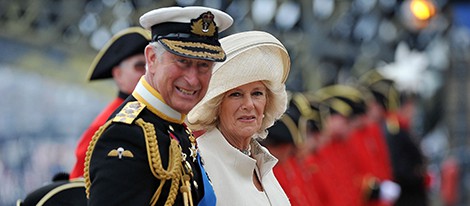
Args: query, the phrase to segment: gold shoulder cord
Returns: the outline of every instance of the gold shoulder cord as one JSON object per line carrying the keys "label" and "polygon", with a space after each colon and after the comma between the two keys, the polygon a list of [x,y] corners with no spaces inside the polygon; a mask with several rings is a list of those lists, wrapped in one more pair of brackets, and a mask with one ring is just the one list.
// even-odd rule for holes
{"label": "gold shoulder cord", "polygon": [[96,143],[99,138],[105,129],[109,126],[112,121],[113,120],[109,120],[97,130],[93,136],[92,139],[89,144],[86,154],[85,160],[84,175],[86,191],[86,196],[89,200],[89,192],[91,184],[89,173],[89,167],[92,153],[94,149]]}
{"label": "gold shoulder cord", "polygon": [[[169,194],[164,206],[170,206],[174,204],[178,191],[179,182],[181,182],[180,192],[183,194],[184,206],[193,206],[193,203],[191,191],[190,179],[192,175],[191,168],[186,161],[179,142],[173,139],[170,139],[169,157],[169,164],[167,169],[165,170],[162,165],[155,129],[153,124],[145,122],[141,119],[136,120],[136,124],[142,128],[144,132],[149,160],[150,167],[155,177],[161,180],[158,188],[151,200],[150,205],[155,205],[160,196],[163,186],[167,180],[171,180],[171,185]],[[184,163],[186,167],[182,167]]]}

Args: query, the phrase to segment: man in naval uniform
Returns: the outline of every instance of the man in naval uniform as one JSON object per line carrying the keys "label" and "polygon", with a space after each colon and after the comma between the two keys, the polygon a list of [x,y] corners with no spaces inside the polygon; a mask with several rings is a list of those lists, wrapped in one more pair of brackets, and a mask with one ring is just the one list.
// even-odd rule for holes
{"label": "man in naval uniform", "polygon": [[130,27],[121,31],[114,35],[100,51],[93,61],[90,67],[88,80],[93,81],[113,78],[119,91],[117,96],[93,121],[82,135],[75,150],[76,162],[70,173],[70,179],[80,178],[83,177],[84,166],[84,162],[88,145],[94,134],[99,127],[105,123],[109,117],[122,103],[132,92],[143,74],[145,73],[145,62],[144,49],[148,44],[150,40],[150,32],[140,27]]}
{"label": "man in naval uniform", "polygon": [[111,116],[107,122],[96,132],[91,141],[86,155],[84,177],[89,205],[215,205],[215,196],[206,173],[201,165],[194,136],[184,123],[187,114],[203,97],[206,93],[210,79],[214,62],[224,61],[226,56],[218,40],[218,33],[226,29],[232,24],[233,20],[228,14],[215,9],[204,7],[170,7],[153,10],[140,17],[141,25],[152,32],[152,42],[145,48],[146,72],[137,85],[133,92]]}

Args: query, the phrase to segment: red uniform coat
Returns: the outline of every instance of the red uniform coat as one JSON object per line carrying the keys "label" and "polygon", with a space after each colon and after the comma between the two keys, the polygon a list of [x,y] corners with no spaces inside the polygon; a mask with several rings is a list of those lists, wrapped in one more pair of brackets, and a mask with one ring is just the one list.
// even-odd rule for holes
{"label": "red uniform coat", "polygon": [[334,200],[336,203],[330,203],[327,205],[359,206],[363,204],[363,198],[361,194],[361,182],[360,171],[357,164],[357,158],[350,147],[347,143],[347,140],[333,140],[318,150],[316,156],[318,164],[318,168],[321,173],[322,179],[326,180],[328,187],[332,187]]}
{"label": "red uniform coat", "polygon": [[288,197],[292,206],[321,206],[320,200],[317,194],[313,192],[315,185],[308,184],[309,182],[305,181],[303,173],[301,170],[303,169],[296,158],[292,156],[288,159],[286,161],[280,162],[272,169],[279,183]]}
{"label": "red uniform coat", "polygon": [[323,153],[311,153],[305,160],[302,169],[305,179],[305,184],[310,185],[309,190],[313,193],[319,198],[319,204],[313,206],[342,206],[345,201],[347,201],[345,198],[346,194],[339,193],[337,188],[340,181],[335,173],[334,169],[331,164],[331,161],[328,161],[328,157],[323,156]]}
{"label": "red uniform coat", "polygon": [[[362,193],[366,199],[370,191],[366,183],[371,180],[375,179],[380,182],[384,180],[392,180],[392,172],[390,158],[385,137],[382,132],[380,126],[377,124],[372,123],[353,131],[348,139],[348,143],[357,159],[357,165],[359,169],[359,176],[361,176],[363,184]],[[386,205],[386,202],[374,201],[367,201],[365,205]]]}
{"label": "red uniform coat", "polygon": [[109,117],[121,104],[124,100],[125,95],[120,95],[109,104],[94,120],[88,128],[82,135],[75,150],[76,162],[70,174],[70,179],[78,178],[83,176],[84,170],[84,163],[87,149],[90,141],[95,133],[99,128],[101,126],[106,122]]}

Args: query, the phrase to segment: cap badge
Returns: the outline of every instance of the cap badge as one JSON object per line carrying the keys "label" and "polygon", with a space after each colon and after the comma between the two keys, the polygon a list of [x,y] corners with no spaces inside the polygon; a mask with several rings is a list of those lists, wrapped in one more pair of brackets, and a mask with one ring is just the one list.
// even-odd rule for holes
{"label": "cap badge", "polygon": [[198,18],[191,20],[191,32],[198,35],[203,36],[214,36],[214,35],[216,31],[216,25],[214,21],[214,15],[210,12],[209,11],[200,15]]}

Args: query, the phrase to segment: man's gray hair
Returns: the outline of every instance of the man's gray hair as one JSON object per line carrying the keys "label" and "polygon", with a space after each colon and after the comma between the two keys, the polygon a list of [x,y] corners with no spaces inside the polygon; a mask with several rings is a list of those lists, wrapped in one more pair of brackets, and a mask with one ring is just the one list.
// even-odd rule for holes
{"label": "man's gray hair", "polygon": [[158,60],[161,60],[162,57],[164,52],[166,52],[166,50],[160,42],[156,41],[148,43],[152,46],[153,46],[153,49],[157,56]]}

